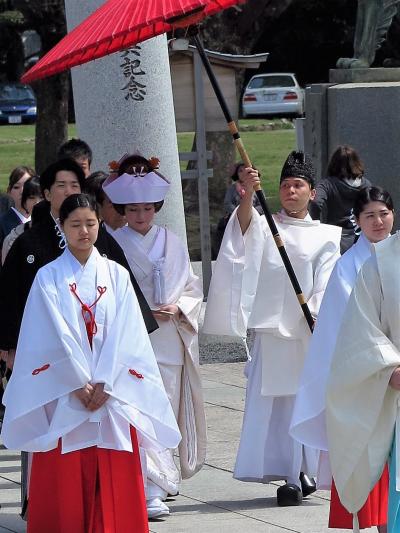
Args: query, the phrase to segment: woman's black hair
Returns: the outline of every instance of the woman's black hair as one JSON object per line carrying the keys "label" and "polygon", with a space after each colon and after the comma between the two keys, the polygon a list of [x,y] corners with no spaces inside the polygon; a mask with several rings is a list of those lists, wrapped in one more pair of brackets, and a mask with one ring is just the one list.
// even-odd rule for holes
{"label": "woman's black hair", "polygon": [[329,162],[327,170],[328,177],[336,177],[342,179],[356,179],[362,177],[364,173],[364,164],[355,149],[347,145],[339,145],[332,155]]}
{"label": "woman's black hair", "polygon": [[63,202],[60,208],[59,215],[59,220],[61,225],[63,225],[65,221],[69,216],[72,212],[78,208],[88,208],[96,214],[97,219],[99,219],[98,206],[95,198],[89,195],[84,193],[78,194],[73,194],[67,197]]}
{"label": "woman's black hair", "polygon": [[143,170],[144,173],[148,173],[153,169],[148,159],[147,159],[142,156],[134,154],[135,155],[130,155],[123,159],[119,166],[118,171],[118,177],[125,173],[132,174],[132,167],[136,167],[137,171]]}
{"label": "woman's black hair", "polygon": [[85,175],[82,169],[78,163],[71,159],[66,158],[58,161],[52,164],[46,168],[43,172],[40,177],[40,184],[43,195],[45,190],[49,190],[54,183],[56,179],[56,174],[61,171],[68,171],[72,172],[76,175],[82,191],[84,189],[85,181]]}
{"label": "woman's black hair", "polygon": [[[244,167],[245,168],[246,166],[244,162],[241,161],[234,164],[234,170],[231,176],[231,180],[234,182],[239,181],[239,172],[240,168]],[[257,169],[253,164],[252,168],[255,170],[257,170]],[[259,171],[259,177],[261,177],[261,173]]]}
{"label": "woman's black hair", "polygon": [[242,162],[237,162],[234,167],[234,170],[231,176],[231,180],[235,182],[239,180],[239,174],[238,174],[241,167],[245,167],[245,164]]}
{"label": "woman's black hair", "polygon": [[8,183],[7,192],[10,192],[14,185],[21,179],[23,175],[27,173],[31,176],[35,176],[35,172],[31,167],[25,166],[19,166],[15,168],[14,168],[11,173],[9,177]]}
{"label": "woman's black hair", "polygon": [[373,186],[371,187],[363,188],[359,193],[353,207],[353,212],[354,216],[358,219],[360,215],[364,210],[367,204],[371,202],[380,202],[384,204],[390,211],[394,211],[393,201],[391,195],[385,190],[380,187]]}
{"label": "woman's black hair", "polygon": [[25,204],[28,199],[34,197],[42,197],[42,194],[40,186],[40,178],[37,176],[32,176],[24,183],[23,188],[21,200],[21,205],[25,210]]}
{"label": "woman's black hair", "polygon": [[[127,206],[132,204],[114,204],[113,202],[113,206],[114,208],[120,215],[125,216],[125,209]],[[164,200],[157,202],[153,202],[154,206],[155,210],[155,213],[159,212],[162,207],[164,203]],[[152,202],[148,202],[151,203],[153,203]]]}

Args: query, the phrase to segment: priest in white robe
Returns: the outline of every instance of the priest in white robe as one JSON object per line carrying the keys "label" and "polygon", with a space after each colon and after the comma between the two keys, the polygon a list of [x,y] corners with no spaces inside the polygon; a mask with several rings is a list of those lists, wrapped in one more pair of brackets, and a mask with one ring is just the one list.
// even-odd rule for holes
{"label": "priest in white robe", "polygon": [[148,531],[138,444],[145,449],[157,450],[178,445],[180,434],[158,368],[136,297],[133,291],[127,270],[100,255],[93,244],[96,240],[99,226],[94,199],[82,194],[73,194],[64,201],[60,210],[60,220],[69,246],[61,256],[39,270],[30,291],[23,318],[12,375],[3,398],[6,408],[2,431],[3,442],[8,448],[34,452],[29,497],[28,531],[35,533],[46,531],[73,531],[79,533],[104,530],[117,533],[133,530],[140,532]]}
{"label": "priest in white robe", "polygon": [[[121,214],[125,216],[127,225],[115,232],[114,237],[123,249],[130,267],[137,277],[138,283],[158,322],[159,329],[152,333],[150,338],[163,381],[182,434],[182,439],[179,449],[180,470],[183,478],[191,477],[201,468],[205,460],[206,440],[206,427],[199,364],[198,339],[198,319],[203,297],[200,279],[193,274],[187,249],[176,235],[166,228],[154,224],[155,213],[161,208],[169,186],[164,177],[151,169],[151,162],[139,156],[132,155],[123,160],[123,164],[131,174],[125,173],[104,183],[104,190]],[[147,479],[146,494],[148,502],[148,511],[151,516],[160,516],[169,512],[167,505],[163,503],[168,494],[175,494],[179,491],[180,474],[174,463],[172,449],[161,453],[147,452]],[[142,175],[134,173],[139,164]]]}
{"label": "priest in white robe", "polygon": [[355,531],[359,530],[356,514],[364,504],[370,491],[381,475],[391,451],[388,533],[396,533],[400,527],[400,464],[399,451],[400,349],[400,276],[399,272],[400,250],[400,232],[374,246],[375,253],[362,267],[345,313],[332,361],[327,390],[326,413],[327,435],[332,472],[341,502],[355,517]]}
{"label": "priest in white robe", "polygon": [[[303,496],[315,491],[315,485],[308,479],[316,474],[318,461],[318,450],[304,446],[289,436],[289,427],[307,346],[311,334],[265,219],[252,208],[253,186],[259,182],[257,172],[248,169],[244,185],[245,190],[241,204],[229,221],[214,271],[207,303],[204,327],[204,333],[240,336],[245,339],[247,328],[256,331],[250,360],[245,369],[248,378],[244,419],[234,477],[241,480],[265,483],[275,480],[286,480],[287,484],[278,490],[278,505],[296,505],[301,503]],[[311,164],[302,152],[292,152],[283,166],[279,193],[282,209],[274,218],[312,314],[316,317],[331,270],[339,256],[340,229],[311,220],[307,210],[309,201],[314,197],[314,171]]]}

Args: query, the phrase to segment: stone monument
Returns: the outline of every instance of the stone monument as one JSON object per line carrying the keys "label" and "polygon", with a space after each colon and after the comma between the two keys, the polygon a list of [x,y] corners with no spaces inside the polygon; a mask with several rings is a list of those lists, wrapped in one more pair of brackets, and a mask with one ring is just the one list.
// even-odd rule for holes
{"label": "stone monument", "polygon": [[[157,218],[157,222],[166,225],[186,242],[186,232],[183,205],[177,140],[166,35],[162,35],[128,49],[72,69],[75,110],[78,135],[90,145],[94,152],[93,170],[108,170],[108,163],[113,160],[117,160],[126,153],[138,152],[147,157],[156,157],[160,159],[160,171],[171,180],[171,187],[164,206]],[[69,31],[102,4],[104,0],[66,0],[66,12]]]}

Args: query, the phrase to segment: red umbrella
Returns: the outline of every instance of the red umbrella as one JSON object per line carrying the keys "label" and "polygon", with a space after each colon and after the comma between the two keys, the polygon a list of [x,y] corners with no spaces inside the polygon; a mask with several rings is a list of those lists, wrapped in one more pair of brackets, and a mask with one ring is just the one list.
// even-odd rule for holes
{"label": "red umbrella", "polygon": [[56,74],[70,68],[130,47],[138,43],[171,30],[175,27],[181,25],[188,26],[210,15],[236,4],[243,3],[243,0],[108,0],[73,30],[22,77],[22,82],[27,83]]}
{"label": "red umbrella", "polygon": [[[227,122],[235,144],[246,166],[253,166],[242,142],[236,125],[233,120],[198,34],[198,23],[205,17],[246,0],[108,0],[65,37],[22,77],[22,82],[27,83],[56,74],[70,68],[130,47],[138,43],[179,27],[190,27],[193,38]],[[308,324],[312,332],[314,322],[274,221],[267,205],[266,198],[260,186],[256,192],[286,269]]]}

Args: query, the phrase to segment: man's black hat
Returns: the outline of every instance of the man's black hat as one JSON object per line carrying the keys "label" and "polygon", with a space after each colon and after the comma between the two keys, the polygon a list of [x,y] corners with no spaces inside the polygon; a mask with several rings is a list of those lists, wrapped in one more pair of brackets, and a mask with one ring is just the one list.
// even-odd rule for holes
{"label": "man's black hat", "polygon": [[312,163],[311,159],[308,155],[301,151],[292,151],[289,155],[283,166],[281,174],[280,181],[281,182],[285,179],[291,177],[296,177],[301,178],[305,180],[309,183],[311,188],[313,189],[315,185],[315,170]]}

